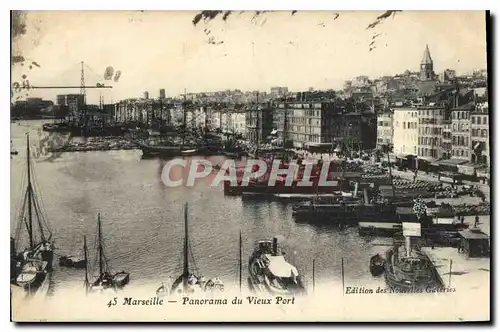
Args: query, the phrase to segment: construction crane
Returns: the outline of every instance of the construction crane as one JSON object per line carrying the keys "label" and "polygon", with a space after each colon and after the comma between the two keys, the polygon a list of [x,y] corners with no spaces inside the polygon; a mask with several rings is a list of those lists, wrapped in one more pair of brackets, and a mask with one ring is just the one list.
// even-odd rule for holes
{"label": "construction crane", "polygon": [[[29,89],[75,89],[82,88],[82,86],[30,86]],[[110,89],[114,87],[110,86],[102,85],[97,85],[95,86],[83,86],[83,88],[98,88],[96,89],[103,88],[108,88]]]}

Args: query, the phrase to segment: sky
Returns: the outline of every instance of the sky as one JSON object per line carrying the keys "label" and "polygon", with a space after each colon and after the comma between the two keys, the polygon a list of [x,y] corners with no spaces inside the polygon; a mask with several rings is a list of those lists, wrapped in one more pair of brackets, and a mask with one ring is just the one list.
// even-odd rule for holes
{"label": "sky", "polygon": [[[269,91],[271,86],[286,86],[293,91],[306,90],[310,87],[317,89],[340,89],[344,81],[359,75],[374,77],[401,73],[408,69],[417,72],[426,44],[429,45],[436,73],[448,68],[462,73],[486,67],[486,30],[484,11],[403,11],[387,19],[373,29],[366,29],[382,11],[365,11],[339,12],[339,16],[330,11],[300,11],[292,16],[290,11],[266,13],[252,21],[253,12],[233,12],[224,23],[220,18],[207,23],[202,21],[195,27],[191,22],[197,12],[187,11],[113,11],[46,11],[42,12],[26,12],[26,34],[13,41],[13,52],[41,65],[32,69],[14,64],[12,70],[12,81],[20,81],[23,74],[27,75],[31,85],[80,85],[81,60],[85,62],[85,84],[107,83],[114,87],[110,90],[88,90],[88,103],[98,103],[100,93],[107,104],[128,98],[141,97],[144,91],[149,91],[150,98],[158,97],[159,89],[164,88],[168,97],[185,92],[203,92],[233,89]],[[28,97],[41,97],[54,100],[57,93],[78,93],[79,89],[67,90],[31,90]],[[119,82],[104,81],[104,71],[109,66],[122,72]],[[374,50],[368,50],[373,37],[377,34]],[[215,44],[208,43],[211,35]]]}

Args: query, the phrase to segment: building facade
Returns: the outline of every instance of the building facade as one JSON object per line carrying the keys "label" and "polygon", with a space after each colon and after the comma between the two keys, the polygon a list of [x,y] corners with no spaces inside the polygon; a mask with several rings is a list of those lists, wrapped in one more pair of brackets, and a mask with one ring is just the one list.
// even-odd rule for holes
{"label": "building facade", "polygon": [[451,119],[445,119],[447,120],[443,120],[442,139],[441,148],[442,154],[442,158],[446,159],[450,159],[452,156],[452,123]]}
{"label": "building facade", "polygon": [[488,102],[481,104],[477,105],[476,109],[472,112],[470,116],[471,136],[471,159],[472,163],[479,164],[483,164],[490,165],[489,135],[489,113]]}
{"label": "building facade", "polygon": [[384,145],[393,144],[393,113],[391,112],[384,113],[378,114],[377,119],[377,149]]}
{"label": "building facade", "polygon": [[56,98],[56,104],[60,106],[62,106],[66,105],[66,95],[57,95]]}
{"label": "building facade", "polygon": [[441,107],[430,107],[418,107],[418,146],[417,153],[420,158],[428,160],[443,158],[442,140],[443,132],[443,122],[445,119],[445,109]]}
{"label": "building facade", "polygon": [[353,112],[349,113],[344,112],[332,102],[290,102],[288,103],[279,103],[275,105],[274,116],[274,127],[278,133],[278,138],[287,142],[298,148],[302,148],[314,144],[343,143],[357,150],[362,143],[361,131],[362,121],[362,114]]}
{"label": "building facade", "polygon": [[395,108],[393,116],[393,152],[398,155],[402,156],[409,155],[417,155],[418,151],[418,110],[415,108]]}
{"label": "building facade", "polygon": [[248,106],[245,110],[245,116],[246,136],[250,141],[255,142],[259,142],[263,143],[273,130],[273,110],[269,102],[264,104],[253,104]]}
{"label": "building facade", "polygon": [[470,126],[471,113],[474,109],[474,106],[466,105],[459,107],[452,109],[452,158],[459,159],[467,160],[471,160],[471,144],[470,135],[471,137]]}

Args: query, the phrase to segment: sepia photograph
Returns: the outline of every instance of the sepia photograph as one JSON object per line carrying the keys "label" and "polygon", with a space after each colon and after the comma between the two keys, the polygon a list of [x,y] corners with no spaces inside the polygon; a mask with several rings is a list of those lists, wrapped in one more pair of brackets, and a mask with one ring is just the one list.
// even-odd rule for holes
{"label": "sepia photograph", "polygon": [[491,168],[489,99],[490,11],[445,10],[309,11],[305,10],[51,11],[11,11],[10,158],[10,321],[16,322],[490,322],[491,239],[490,228]]}

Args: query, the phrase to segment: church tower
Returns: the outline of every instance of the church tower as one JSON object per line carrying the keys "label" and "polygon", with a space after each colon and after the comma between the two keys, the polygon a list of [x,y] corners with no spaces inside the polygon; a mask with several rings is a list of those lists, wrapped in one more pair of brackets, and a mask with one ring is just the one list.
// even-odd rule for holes
{"label": "church tower", "polygon": [[426,46],[420,66],[420,78],[422,81],[426,81],[433,80],[434,76],[433,66],[433,62],[430,53],[428,45],[426,45]]}

